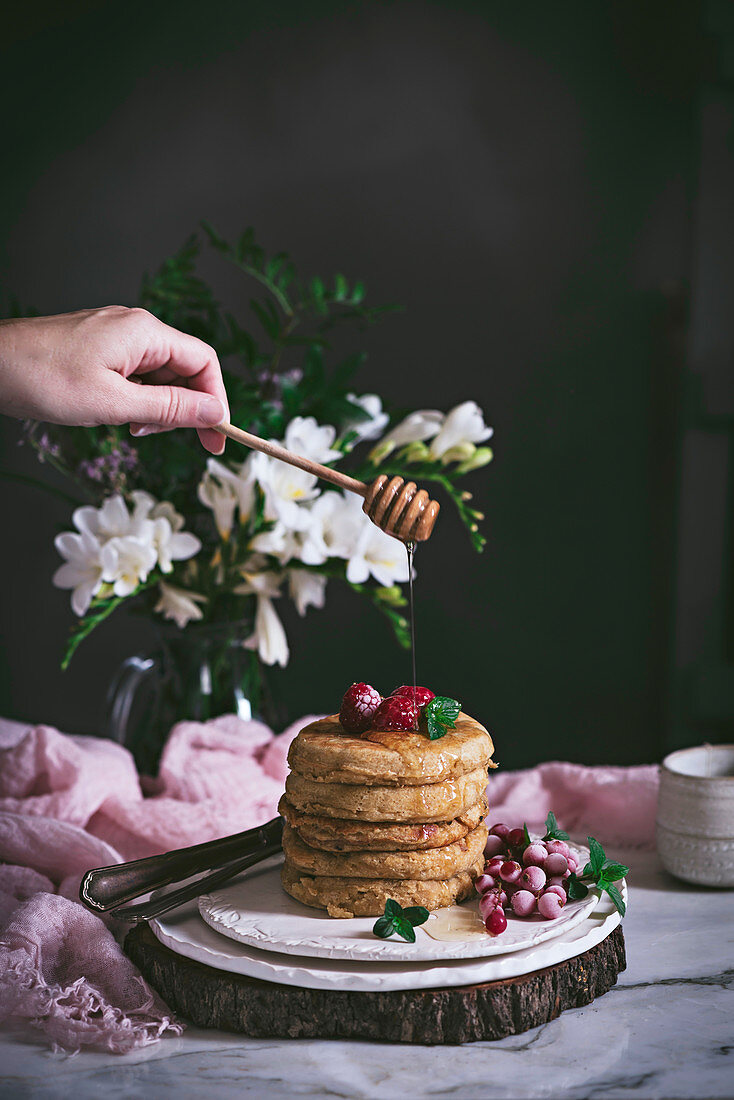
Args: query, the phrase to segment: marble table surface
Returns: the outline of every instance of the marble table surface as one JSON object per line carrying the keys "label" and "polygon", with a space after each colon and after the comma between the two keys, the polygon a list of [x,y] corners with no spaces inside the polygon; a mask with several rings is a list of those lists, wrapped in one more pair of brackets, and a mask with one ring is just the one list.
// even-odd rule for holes
{"label": "marble table surface", "polygon": [[0,1030],[0,1098],[115,1100],[201,1097],[265,1097],[276,1100],[304,1097],[395,1098],[399,1097],[506,1098],[544,1097],[585,1098],[721,1098],[734,1096],[734,891],[688,887],[665,874],[654,854],[613,852],[631,865],[629,911],[624,923],[629,966],[613,990],[586,1008],[566,1012],[550,1023],[499,1042],[468,1044],[462,1047],[421,1047],[352,1042],[250,1040],[231,1034],[189,1028],[182,1037],[164,1040],[138,1053],[122,1056],[86,1053],[73,1057],[51,1054],[33,1031]]}

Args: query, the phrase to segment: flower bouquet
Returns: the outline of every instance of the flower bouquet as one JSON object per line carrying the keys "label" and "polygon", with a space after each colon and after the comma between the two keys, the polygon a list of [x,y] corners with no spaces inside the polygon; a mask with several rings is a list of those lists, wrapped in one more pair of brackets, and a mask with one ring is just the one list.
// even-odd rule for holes
{"label": "flower bouquet", "polygon": [[[233,644],[247,657],[241,673],[243,698],[259,708],[263,666],[288,664],[289,643],[275,602],[291,599],[300,615],[324,606],[329,580],[349,585],[388,619],[400,644],[410,645],[401,586],[409,577],[404,544],[380,531],[362,512],[360,500],[264,454],[238,452],[231,445],[225,458],[205,457],[193,432],[175,432],[132,440],[119,428],[60,428],[32,423],[26,429],[37,456],[73,481],[73,530],[57,535],[56,547],[64,562],[54,574],[54,585],[70,590],[75,621],[63,660],[65,668],[81,642],[122,604],[133,601],[150,615],[169,621],[182,638],[198,625],[211,627],[231,655]],[[210,287],[196,273],[202,240],[196,234],[142,286],[139,304],[173,326],[200,337],[215,348],[223,365],[232,422],[319,462],[347,469],[353,476],[370,482],[380,473],[409,473],[417,482],[436,484],[454,503],[476,549],[482,550],[481,514],[470,506],[471,494],[458,487],[462,477],[492,460],[486,443],[492,433],[476,403],[468,400],[446,413],[436,410],[403,411],[386,408],[380,395],[354,393],[352,379],[365,357],[360,351],[336,360],[330,340],[334,327],[374,323],[389,307],[367,307],[363,285],[338,274],[329,284],[320,278],[301,279],[287,254],[265,255],[249,228],[231,245],[205,224],[206,240],[225,260],[235,264],[260,293],[249,301],[251,323],[247,328],[217,302]],[[211,676],[210,694],[216,696],[217,675]]]}

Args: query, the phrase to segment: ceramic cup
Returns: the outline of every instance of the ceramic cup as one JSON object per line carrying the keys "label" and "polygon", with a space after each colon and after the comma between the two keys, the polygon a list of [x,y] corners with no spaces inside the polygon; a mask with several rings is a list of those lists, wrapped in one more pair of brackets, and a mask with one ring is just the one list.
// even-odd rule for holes
{"label": "ceramic cup", "polygon": [[734,745],[703,745],[673,752],[664,759],[661,769],[657,816],[657,847],[663,865],[670,873],[687,882],[709,886],[734,887]]}

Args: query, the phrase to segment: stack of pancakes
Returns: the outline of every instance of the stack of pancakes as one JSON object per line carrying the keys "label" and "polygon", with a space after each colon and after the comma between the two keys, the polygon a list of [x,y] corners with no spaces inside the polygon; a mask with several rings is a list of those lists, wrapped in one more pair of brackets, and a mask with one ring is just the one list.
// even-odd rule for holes
{"label": "stack of pancakes", "polygon": [[388,897],[405,906],[421,905],[432,911],[468,897],[484,863],[487,768],[492,766],[493,741],[482,725],[461,712],[454,727],[439,739],[431,741],[425,731],[402,733],[373,730],[359,738],[345,733],[336,715],[311,723],[293,740],[288,758],[291,769],[279,810],[285,819],[283,885],[288,894],[309,906],[326,909],[332,917],[381,915]]}

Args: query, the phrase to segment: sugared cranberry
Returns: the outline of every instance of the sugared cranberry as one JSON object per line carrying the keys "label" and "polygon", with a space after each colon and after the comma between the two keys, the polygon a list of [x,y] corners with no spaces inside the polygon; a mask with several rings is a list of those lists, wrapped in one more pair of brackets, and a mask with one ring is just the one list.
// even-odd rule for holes
{"label": "sugared cranberry", "polygon": [[532,865],[544,867],[549,855],[545,846],[542,842],[535,842],[526,847],[523,853],[522,861],[525,866]]}
{"label": "sugared cranberry", "polygon": [[514,883],[519,880],[523,870],[521,866],[518,862],[510,860],[503,863],[500,869],[499,874],[500,878],[505,882],[510,883]]}
{"label": "sugared cranberry", "polygon": [[502,908],[495,908],[487,917],[485,921],[485,928],[490,935],[495,936],[504,932],[507,927],[507,920]]}
{"label": "sugared cranberry", "polygon": [[495,856],[506,851],[505,841],[500,837],[495,834],[489,834],[485,846],[485,856],[488,858]]}

